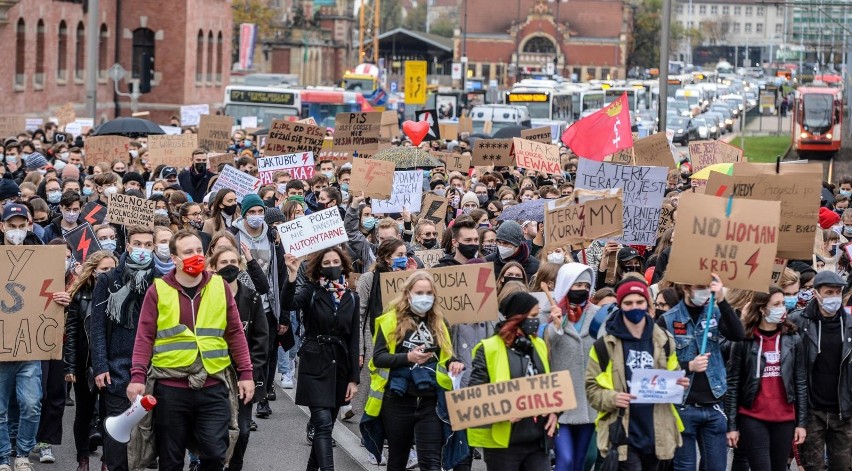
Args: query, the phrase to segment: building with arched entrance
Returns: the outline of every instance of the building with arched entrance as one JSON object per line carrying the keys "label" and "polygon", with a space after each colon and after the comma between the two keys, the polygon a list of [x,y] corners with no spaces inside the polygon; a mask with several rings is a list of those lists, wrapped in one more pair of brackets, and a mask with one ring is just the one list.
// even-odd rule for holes
{"label": "building with arched entrance", "polygon": [[486,81],[495,80],[503,87],[524,78],[537,75],[559,75],[576,81],[625,78],[632,12],[628,3],[621,0],[578,0],[549,2],[544,0],[516,0],[502,4],[500,8],[495,8],[492,0],[463,0],[461,6],[461,28],[454,36],[455,60],[460,62],[463,55],[468,58],[468,77],[481,77]]}

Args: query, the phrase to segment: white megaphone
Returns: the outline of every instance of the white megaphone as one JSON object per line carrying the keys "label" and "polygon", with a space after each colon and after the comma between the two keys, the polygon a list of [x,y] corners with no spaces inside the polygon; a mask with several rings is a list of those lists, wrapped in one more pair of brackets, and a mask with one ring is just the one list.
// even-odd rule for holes
{"label": "white megaphone", "polygon": [[143,396],[139,395],[136,399],[126,411],[120,415],[106,418],[105,423],[105,429],[111,438],[121,443],[128,443],[130,439],[130,434],[132,430],[142,419],[156,404],[157,402],[154,396],[150,395]]}

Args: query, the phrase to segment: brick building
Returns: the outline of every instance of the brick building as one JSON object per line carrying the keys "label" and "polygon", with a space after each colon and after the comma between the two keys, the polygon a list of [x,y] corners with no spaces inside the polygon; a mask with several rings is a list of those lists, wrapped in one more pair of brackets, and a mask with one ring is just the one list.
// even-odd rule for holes
{"label": "brick building", "polygon": [[[531,74],[553,71],[567,78],[574,76],[577,80],[625,78],[626,60],[632,12],[627,2],[620,0],[574,0],[551,3],[545,0],[516,0],[494,8],[493,0],[467,0],[467,29],[466,40],[460,29],[455,36],[455,59],[461,61],[463,47],[466,51],[469,75],[497,81],[502,85],[508,85]],[[464,0],[459,23],[464,28]],[[520,68],[520,75],[515,72],[515,68]]]}
{"label": "brick building", "polygon": [[[115,96],[113,83],[106,72],[116,62],[128,71],[120,86],[122,92],[129,91],[128,81],[139,81],[141,55],[146,52],[154,55],[155,73],[151,93],[141,95],[138,111],[150,111],[153,119],[163,122],[183,104],[210,104],[212,109],[221,105],[231,69],[232,20],[231,3],[225,0],[100,0],[98,64],[98,120],[131,114],[129,98]],[[23,113],[42,118],[69,101],[74,103],[78,116],[83,116],[85,108],[85,52],[87,17],[82,0],[0,0],[0,42],[14,51],[14,57],[8,57],[7,67],[0,68],[0,107],[3,113]]]}

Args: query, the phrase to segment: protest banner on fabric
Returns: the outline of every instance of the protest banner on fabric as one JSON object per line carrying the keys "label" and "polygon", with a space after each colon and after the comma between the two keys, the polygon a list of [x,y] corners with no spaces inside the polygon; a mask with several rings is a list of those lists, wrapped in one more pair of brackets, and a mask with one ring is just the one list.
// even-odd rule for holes
{"label": "protest banner on fabric", "polygon": [[205,114],[200,117],[200,123],[198,133],[198,146],[205,149],[209,152],[225,152],[233,142],[231,139],[231,131],[234,121],[234,117],[223,115],[213,115]]}
{"label": "protest banner on fabric", "polygon": [[671,149],[670,145],[665,133],[657,133],[642,139],[636,140],[633,147],[634,152],[635,164],[642,166],[655,166],[672,168],[676,168],[676,164]]}
{"label": "protest banner on fabric", "polygon": [[316,155],[322,150],[326,129],[314,124],[291,122],[285,119],[273,120],[269,130],[267,145],[265,152],[268,154],[286,154],[304,152],[312,152]]}
{"label": "protest banner on fabric", "polygon": [[431,221],[437,224],[445,219],[447,212],[448,203],[446,198],[430,192],[425,194],[420,211],[420,217]]}
{"label": "protest banner on fabric", "polygon": [[513,147],[512,151],[515,158],[515,162],[517,167],[546,173],[552,175],[561,175],[559,147],[548,143],[543,143],[525,140],[526,139],[513,138]]}
{"label": "protest banner on fabric", "polygon": [[285,253],[291,254],[297,257],[302,257],[329,247],[349,242],[338,207],[334,207],[310,214],[279,225],[278,230]]}
{"label": "protest banner on fabric", "polygon": [[351,194],[358,195],[363,192],[366,197],[381,199],[387,199],[391,198],[393,187],[395,162],[371,159],[353,159],[352,166],[349,190]]}
{"label": "protest banner on fabric", "polygon": [[314,157],[312,152],[303,152],[299,153],[287,154],[256,158],[257,164],[258,176],[260,180],[260,186],[267,185],[273,182],[273,177],[276,172],[285,170],[289,172],[292,178],[302,180],[309,180],[314,177],[315,167]]}
{"label": "protest banner on fabric", "polygon": [[405,171],[395,171],[393,174],[393,187],[391,193],[391,197],[386,199],[371,199],[371,205],[374,214],[402,213],[406,209],[412,213],[422,206],[423,188],[422,190],[423,170],[409,170]]}
{"label": "protest banner on fabric", "polygon": [[215,193],[222,189],[228,189],[234,191],[237,199],[238,203],[242,202],[243,198],[249,194],[256,193],[260,186],[260,179],[241,171],[230,165],[226,165],[214,184],[210,189],[211,192]]}
{"label": "protest banner on fabric", "polygon": [[179,134],[175,135],[152,135],[148,136],[148,148],[147,159],[152,169],[159,165],[165,165],[180,168],[186,167],[191,161],[192,151],[198,147],[196,134]]}
{"label": "protest banner on fabric", "polygon": [[86,204],[81,211],[81,216],[83,220],[93,226],[102,224],[107,214],[107,207],[95,201],[93,201]]}
{"label": "protest banner on fabric", "polygon": [[0,138],[4,139],[7,137],[14,136],[26,129],[27,121],[25,115],[11,114],[2,114],[0,117]]}
{"label": "protest banner on fabric", "polygon": [[180,107],[180,122],[181,126],[196,126],[200,124],[201,118],[202,115],[209,114],[209,104],[198,104],[196,105],[185,105]]}
{"label": "protest banner on fabric", "polygon": [[414,252],[415,256],[420,259],[423,263],[424,267],[430,268],[437,264],[441,258],[445,255],[443,249],[433,249],[429,250],[420,250]]}
{"label": "protest banner on fabric", "polygon": [[84,144],[85,153],[87,161],[92,163],[103,162],[111,162],[118,160],[127,161],[129,154],[129,147],[130,139],[123,136],[92,136],[85,139]]}
{"label": "protest banner on fabric", "polygon": [[114,194],[109,197],[105,221],[114,224],[146,226],[150,228],[154,228],[154,214],[156,202],[148,199],[122,194]]}
{"label": "protest banner on fabric", "polygon": [[85,262],[89,254],[102,249],[96,237],[91,225],[87,223],[83,223],[76,228],[63,235],[63,237],[72,252],[72,256],[77,263],[81,264]]}
{"label": "protest banner on fabric", "polygon": [[4,281],[10,303],[2,302],[3,320],[0,325],[0,362],[42,360],[62,360],[65,315],[64,308],[53,301],[52,294],[56,292],[65,291],[65,272],[64,268],[65,248],[61,246],[23,246],[5,245],[0,258],[0,275]]}
{"label": "protest banner on fabric", "polygon": [[679,199],[677,235],[674,240],[665,277],[669,282],[702,285],[709,285],[712,273],[717,274],[726,287],[766,292],[771,282],[771,276],[779,239],[780,202],[725,198],[684,192]]}
{"label": "protest banner on fabric", "polygon": [[447,406],[451,426],[454,431],[525,418],[557,413],[577,407],[573,383],[569,371],[558,371],[538,375],[515,378],[507,381],[483,384],[446,392]]}
{"label": "protest banner on fabric", "polygon": [[[431,274],[437,288],[436,301],[441,308],[447,321],[451,324],[497,321],[496,279],[493,262],[487,263],[424,269]],[[403,287],[407,278],[414,272],[408,271],[381,272],[380,281],[382,297],[382,305],[386,307],[403,292]]]}
{"label": "protest banner on fabric", "polygon": [[472,149],[472,165],[477,166],[515,166],[512,156],[513,139],[476,139],[473,144]]}
{"label": "protest banner on fabric", "polygon": [[712,171],[707,184],[706,194],[722,197],[733,196],[736,201],[743,199],[781,202],[778,250],[777,257],[792,259],[809,259],[813,253],[813,241],[816,234],[822,187],[821,180],[807,174],[764,174],[747,176],[727,175]]}
{"label": "protest banner on fabric", "polygon": [[527,140],[547,144],[552,144],[553,141],[552,136],[552,130],[550,126],[543,126],[545,127],[540,127],[528,129],[522,129],[520,132],[520,137]]}
{"label": "protest banner on fabric", "polygon": [[381,136],[382,118],[382,112],[362,112],[358,113],[338,113],[335,118],[335,130],[333,138],[333,148],[337,151],[353,151],[374,153],[380,149],[382,142]]}
{"label": "protest banner on fabric", "polygon": [[624,244],[655,245],[666,184],[667,168],[663,167],[627,166],[603,162],[596,162],[582,157],[579,161],[576,179],[576,188],[599,190],[614,188],[622,188],[624,192],[623,197],[623,236],[619,241]]}

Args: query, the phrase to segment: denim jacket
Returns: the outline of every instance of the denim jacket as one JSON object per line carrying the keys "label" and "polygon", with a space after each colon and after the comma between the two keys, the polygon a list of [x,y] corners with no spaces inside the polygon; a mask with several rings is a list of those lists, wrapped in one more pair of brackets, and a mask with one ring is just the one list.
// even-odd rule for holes
{"label": "denim jacket", "polygon": [[[685,364],[694,359],[699,353],[706,322],[706,311],[701,316],[697,326],[692,320],[683,301],[682,301],[663,315],[667,330],[674,335],[678,360],[681,364]],[[722,338],[720,334],[719,325],[720,312],[718,306],[714,306],[708,337],[706,353],[710,353],[709,365],[706,372],[711,389],[715,398],[722,400],[727,390],[727,376],[725,363],[721,351]],[[684,401],[689,392],[688,388],[684,395]]]}

